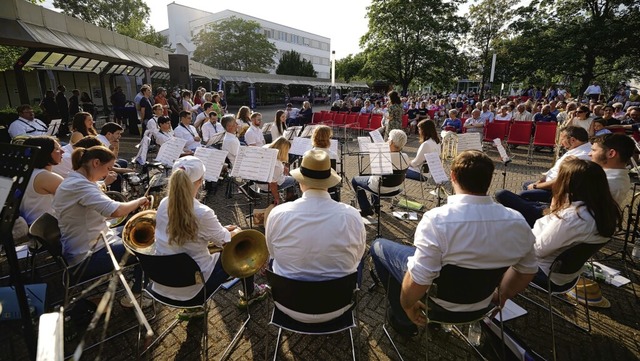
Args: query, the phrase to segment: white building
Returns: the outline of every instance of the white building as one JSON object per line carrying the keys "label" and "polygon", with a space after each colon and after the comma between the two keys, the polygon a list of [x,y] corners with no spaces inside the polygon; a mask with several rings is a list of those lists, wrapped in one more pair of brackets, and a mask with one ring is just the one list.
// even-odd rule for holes
{"label": "white building", "polygon": [[329,79],[330,75],[330,39],[322,36],[296,29],[272,22],[229,10],[213,13],[174,3],[167,4],[168,16],[168,24],[169,28],[160,32],[162,35],[166,36],[171,47],[176,49],[176,53],[192,56],[196,48],[192,40],[194,36],[212,24],[234,16],[246,20],[251,20],[259,23],[268,40],[274,44],[278,51],[274,58],[275,64],[273,68],[269,69],[270,73],[274,73],[282,53],[293,50],[301,54],[301,57],[311,62],[319,78]]}

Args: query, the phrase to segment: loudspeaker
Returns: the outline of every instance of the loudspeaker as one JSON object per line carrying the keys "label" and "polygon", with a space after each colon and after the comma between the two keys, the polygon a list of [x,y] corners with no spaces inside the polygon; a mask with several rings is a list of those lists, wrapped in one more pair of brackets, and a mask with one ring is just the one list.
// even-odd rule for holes
{"label": "loudspeaker", "polygon": [[189,60],[188,55],[184,54],[169,54],[168,57],[169,62],[170,82],[172,87],[190,88],[190,83]]}

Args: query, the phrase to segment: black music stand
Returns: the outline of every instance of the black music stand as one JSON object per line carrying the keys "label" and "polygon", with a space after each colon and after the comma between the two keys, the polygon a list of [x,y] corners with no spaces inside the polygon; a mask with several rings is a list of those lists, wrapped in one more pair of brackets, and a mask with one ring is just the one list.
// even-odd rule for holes
{"label": "black music stand", "polygon": [[0,148],[0,177],[14,179],[11,189],[2,209],[0,229],[2,240],[10,267],[10,280],[15,289],[21,316],[24,335],[31,360],[36,358],[36,342],[34,330],[24,285],[12,235],[12,229],[15,221],[19,215],[19,207],[34,168],[34,160],[41,148],[37,147],[1,143]]}

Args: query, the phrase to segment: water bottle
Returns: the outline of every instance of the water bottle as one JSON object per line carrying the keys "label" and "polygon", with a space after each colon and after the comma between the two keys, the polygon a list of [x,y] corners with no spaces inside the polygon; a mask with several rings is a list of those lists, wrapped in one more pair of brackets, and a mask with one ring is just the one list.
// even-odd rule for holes
{"label": "water bottle", "polygon": [[478,321],[469,325],[468,333],[467,338],[470,344],[474,346],[479,346],[480,344],[481,337],[482,331],[479,321]]}
{"label": "water bottle", "polygon": [[634,244],[634,246],[632,250],[632,256],[635,261],[640,261],[640,240],[637,240]]}

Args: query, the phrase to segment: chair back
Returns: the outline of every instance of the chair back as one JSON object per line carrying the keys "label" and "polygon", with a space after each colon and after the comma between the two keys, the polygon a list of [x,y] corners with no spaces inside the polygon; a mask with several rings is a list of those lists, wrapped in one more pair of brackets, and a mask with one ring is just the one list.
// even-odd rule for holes
{"label": "chair back", "polygon": [[332,312],[343,308],[352,303],[354,292],[358,289],[357,284],[357,273],[355,272],[349,275],[335,279],[323,281],[303,281],[290,279],[276,274],[267,269],[266,277],[271,288],[271,293],[274,301],[291,310],[307,314],[323,314]]}
{"label": "chair back", "polygon": [[566,274],[572,274],[580,271],[584,264],[608,242],[596,244],[588,243],[579,243],[572,246],[565,250],[559,255],[555,259],[550,268],[551,273]]}
{"label": "chair back", "polygon": [[346,114],[344,113],[338,113],[335,117],[333,123],[331,124],[336,125],[343,125],[345,121],[346,117]]}
{"label": "chair back", "polygon": [[172,255],[154,255],[144,254],[134,251],[133,252],[138,259],[145,274],[153,282],[169,287],[186,287],[198,284],[204,283],[200,268],[193,258],[185,253],[181,253]]}
{"label": "chair back", "polygon": [[409,124],[409,121],[408,114],[403,114],[401,122],[401,128],[404,129],[408,128]]}
{"label": "chair back", "polygon": [[345,118],[345,125],[353,124],[357,122],[358,116],[357,114],[347,114]]}
{"label": "chair back", "polygon": [[52,256],[57,258],[62,256],[61,233],[57,218],[50,214],[45,212],[33,222],[29,229],[29,233],[39,241]]}
{"label": "chair back", "polygon": [[523,145],[529,145],[531,141],[531,137],[532,129],[533,122],[527,121],[516,121],[511,125],[508,136],[507,141],[508,144]]}
{"label": "chair back", "polygon": [[557,122],[538,122],[536,124],[534,137],[533,142],[533,146],[554,146],[556,142],[556,138]]}
{"label": "chair back", "polygon": [[401,170],[397,169],[393,169],[393,174],[387,175],[382,175],[380,184],[384,187],[397,187],[402,185],[405,179],[408,168],[406,168]]}
{"label": "chair back", "polygon": [[484,137],[483,141],[488,142],[493,142],[494,139],[498,138],[502,140],[504,139],[507,133],[508,123],[494,121],[486,124],[484,133]]}
{"label": "chair back", "polygon": [[494,291],[501,281],[504,274],[509,267],[505,267],[493,269],[471,269],[449,264],[443,266],[438,277],[432,283],[436,286],[432,293],[430,290],[430,295],[439,299],[453,303],[462,304],[471,304],[479,302],[488,298]]}
{"label": "chair back", "polygon": [[373,114],[375,115],[371,115],[369,128],[373,129],[377,129],[381,127],[382,125],[382,120],[383,118],[381,114]]}
{"label": "chair back", "polygon": [[358,127],[363,129],[367,127],[369,124],[370,114],[360,114],[357,119],[358,125]]}
{"label": "chair back", "polygon": [[322,120],[324,122],[328,122],[332,121],[336,113],[330,112],[326,112],[328,113],[324,113]]}
{"label": "chair back", "polygon": [[314,112],[312,116],[312,124],[318,124],[322,122],[323,114],[324,113],[318,112]]}

